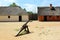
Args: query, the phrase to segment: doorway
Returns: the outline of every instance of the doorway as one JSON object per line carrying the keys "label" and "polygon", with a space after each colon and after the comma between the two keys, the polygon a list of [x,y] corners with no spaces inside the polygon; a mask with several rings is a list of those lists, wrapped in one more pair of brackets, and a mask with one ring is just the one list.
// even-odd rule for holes
{"label": "doorway", "polygon": [[47,16],[44,16],[44,21],[47,21]]}
{"label": "doorway", "polygon": [[22,21],[22,16],[19,16],[19,21]]}

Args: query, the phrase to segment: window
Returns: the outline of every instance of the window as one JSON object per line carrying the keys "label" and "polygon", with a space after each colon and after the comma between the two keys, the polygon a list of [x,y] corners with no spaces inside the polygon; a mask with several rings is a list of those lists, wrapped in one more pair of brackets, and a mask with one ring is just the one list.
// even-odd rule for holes
{"label": "window", "polygon": [[7,17],[10,18],[10,16]]}

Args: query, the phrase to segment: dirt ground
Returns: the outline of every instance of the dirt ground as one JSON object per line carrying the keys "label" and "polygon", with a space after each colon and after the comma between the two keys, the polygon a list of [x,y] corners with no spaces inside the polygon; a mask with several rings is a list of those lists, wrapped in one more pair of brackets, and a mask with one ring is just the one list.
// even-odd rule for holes
{"label": "dirt ground", "polygon": [[25,22],[0,22],[0,40],[60,40],[60,22],[41,22],[37,21],[33,21],[28,23],[29,29],[31,33],[29,34],[24,35],[16,37],[14,36],[19,32],[15,30],[17,29],[20,29],[21,27]]}

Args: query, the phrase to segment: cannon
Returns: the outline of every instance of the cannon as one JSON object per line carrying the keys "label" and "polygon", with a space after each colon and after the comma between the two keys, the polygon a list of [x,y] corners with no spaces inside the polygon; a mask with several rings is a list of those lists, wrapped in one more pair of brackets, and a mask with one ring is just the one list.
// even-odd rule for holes
{"label": "cannon", "polygon": [[27,23],[31,20],[28,20],[21,28],[18,33],[15,37],[19,36],[21,31],[23,31],[23,30],[27,32],[28,33],[30,33]]}

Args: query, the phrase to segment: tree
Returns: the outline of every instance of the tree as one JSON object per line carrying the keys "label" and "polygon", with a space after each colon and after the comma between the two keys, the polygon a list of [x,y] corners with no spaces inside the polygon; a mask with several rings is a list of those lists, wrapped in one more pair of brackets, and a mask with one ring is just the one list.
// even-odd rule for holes
{"label": "tree", "polygon": [[15,4],[17,3],[12,3],[11,5],[10,3],[10,7],[14,7],[19,6]]}
{"label": "tree", "polygon": [[25,7],[23,10],[26,11]]}
{"label": "tree", "polygon": [[26,12],[29,14],[33,14],[33,12]]}

